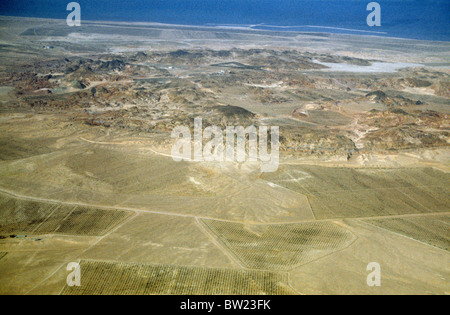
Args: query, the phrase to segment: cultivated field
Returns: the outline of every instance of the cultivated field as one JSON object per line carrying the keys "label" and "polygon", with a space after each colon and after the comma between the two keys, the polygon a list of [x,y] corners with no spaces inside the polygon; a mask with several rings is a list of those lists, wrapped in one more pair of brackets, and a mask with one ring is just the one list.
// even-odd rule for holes
{"label": "cultivated field", "polygon": [[394,218],[371,220],[366,220],[364,221],[382,228],[405,236],[422,242],[448,251],[450,250],[450,215],[441,215],[422,217]]}
{"label": "cultivated field", "polygon": [[270,225],[265,226],[237,224],[210,220],[201,220],[215,235],[222,245],[231,251],[237,259],[248,268],[267,270],[290,270],[297,266],[314,260],[349,246],[355,238],[350,232],[331,222],[319,222],[296,224]]}
{"label": "cultivated field", "polygon": [[44,202],[23,200],[10,197],[2,194],[1,201],[2,211],[0,217],[0,233],[16,233],[28,233],[37,235],[48,234],[63,234],[72,235],[101,236],[105,234],[118,224],[119,224],[129,217],[133,213],[128,211],[111,211],[79,206],[75,206]]}
{"label": "cultivated field", "polygon": [[286,273],[279,273],[264,271],[258,271],[189,267],[162,265],[139,264],[93,261],[82,261],[80,265],[83,282],[81,287],[65,287],[62,292],[63,295],[86,295],[95,294],[99,295],[122,294],[153,295],[157,294],[170,295],[196,295],[207,294],[228,295],[269,294],[273,295],[290,294],[295,294],[295,291],[288,286],[288,277]]}
{"label": "cultivated field", "polygon": [[450,174],[430,168],[366,169],[337,168],[314,166],[290,166],[284,166],[276,173],[263,175],[263,178],[273,183],[294,191],[307,195],[316,218],[321,219],[380,216],[440,212],[448,212],[450,208],[450,191],[449,187]]}

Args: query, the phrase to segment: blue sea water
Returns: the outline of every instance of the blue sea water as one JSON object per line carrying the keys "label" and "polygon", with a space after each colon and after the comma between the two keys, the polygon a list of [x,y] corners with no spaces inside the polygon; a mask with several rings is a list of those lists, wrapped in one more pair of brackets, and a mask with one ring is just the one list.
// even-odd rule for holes
{"label": "blue sea water", "polygon": [[[373,35],[427,40],[450,41],[450,0],[378,0],[382,10],[381,27],[369,27],[365,21],[369,13],[366,9],[369,0],[78,0],[82,10],[82,19],[93,20],[149,22],[190,25],[214,25],[245,26],[255,29],[296,31],[319,32],[331,32]],[[65,9],[70,0],[0,0],[0,15],[36,17],[65,19],[68,13]]]}

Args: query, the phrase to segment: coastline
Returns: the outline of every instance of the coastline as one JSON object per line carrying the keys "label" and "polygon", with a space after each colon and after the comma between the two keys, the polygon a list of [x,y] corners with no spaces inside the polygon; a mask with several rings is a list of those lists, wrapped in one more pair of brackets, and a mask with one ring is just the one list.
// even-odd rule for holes
{"label": "coastline", "polygon": [[[307,35],[311,34],[318,35],[350,36],[361,37],[378,38],[395,40],[414,41],[432,43],[450,43],[450,41],[427,39],[421,39],[393,36],[387,36],[388,32],[384,32],[361,30],[327,26],[313,25],[291,26],[256,24],[244,24],[240,25],[236,24],[211,24],[201,25],[175,24],[155,22],[137,21],[94,20],[83,20],[82,24],[94,25],[111,24],[123,27],[129,26],[130,27],[136,26],[147,27],[156,27],[188,29],[192,28],[206,31],[217,30],[243,32],[247,34],[265,34],[263,33],[276,34],[282,33],[289,34]],[[0,14],[0,18],[25,19],[30,19],[38,21],[57,21],[61,23],[65,23],[66,19],[59,19],[38,17],[3,15]],[[316,29],[334,30],[343,32],[322,31],[306,30],[308,31],[285,30],[288,28],[296,28],[301,27]],[[256,29],[257,26],[264,27],[279,28],[284,30]],[[354,34],[358,32],[363,34]]]}

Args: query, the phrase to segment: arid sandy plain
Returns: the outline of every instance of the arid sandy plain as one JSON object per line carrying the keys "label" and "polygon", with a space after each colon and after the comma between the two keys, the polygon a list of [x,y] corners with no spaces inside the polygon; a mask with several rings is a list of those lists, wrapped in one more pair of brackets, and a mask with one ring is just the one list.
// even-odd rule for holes
{"label": "arid sandy plain", "polygon": [[[81,27],[70,27],[58,20],[0,17],[0,294],[450,294],[450,175],[449,126],[450,98],[450,43],[335,34],[278,32],[140,23],[84,22]],[[280,166],[275,173],[262,173],[258,163],[176,162],[171,158],[171,132],[177,125],[193,126],[194,117],[202,117],[205,126],[280,126]],[[81,263],[81,287],[69,287],[66,283],[69,262]],[[368,264],[376,261],[381,267],[381,286],[367,286]]]}

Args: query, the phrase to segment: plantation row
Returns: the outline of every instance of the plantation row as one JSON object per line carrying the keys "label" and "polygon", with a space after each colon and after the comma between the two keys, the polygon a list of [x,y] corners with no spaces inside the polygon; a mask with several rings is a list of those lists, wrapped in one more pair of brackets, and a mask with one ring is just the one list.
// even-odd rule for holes
{"label": "plantation row", "polygon": [[81,261],[81,287],[65,287],[62,292],[63,295],[89,295],[93,294],[100,295],[121,294],[154,295],[158,294],[171,295],[200,295],[204,294],[233,295],[264,294],[292,294],[296,293],[287,286],[287,274],[262,271],[255,271],[176,266],[105,262],[97,261]]}
{"label": "plantation row", "polygon": [[317,219],[346,218],[351,218],[441,212],[450,211],[450,190],[449,186],[450,176],[443,172],[429,168],[391,169],[363,169],[329,168],[310,166],[284,166],[283,171],[273,174],[265,175],[265,179],[291,190],[307,195],[314,213]]}
{"label": "plantation row", "polygon": [[366,220],[366,222],[397,233],[445,250],[450,250],[450,215],[440,215],[438,216],[402,218],[383,219],[375,220]]}
{"label": "plantation row", "polygon": [[133,213],[126,211],[110,211],[93,208],[65,205],[52,203],[23,200],[1,196],[0,201],[0,233],[12,233],[49,234],[58,233],[62,234],[73,235],[101,236],[105,234],[118,224],[131,215]]}
{"label": "plantation row", "polygon": [[432,168],[412,168],[390,169],[369,169],[335,168],[303,165],[299,166],[288,165],[280,167],[280,172],[264,174],[263,178],[269,181],[273,182],[304,194],[316,194],[330,192],[342,192],[353,191],[355,192],[365,190],[421,187],[428,186],[448,186],[450,179],[450,175]]}
{"label": "plantation row", "polygon": [[220,242],[232,252],[247,268],[269,270],[290,270],[300,264],[306,263],[340,249],[350,244],[354,237],[351,233],[331,222],[318,222],[298,224],[271,225],[266,227],[261,231],[251,231],[242,224],[229,223],[220,221],[206,220],[201,221],[215,234]]}

